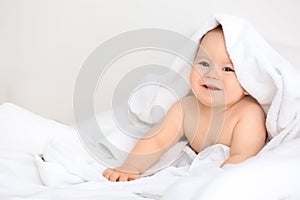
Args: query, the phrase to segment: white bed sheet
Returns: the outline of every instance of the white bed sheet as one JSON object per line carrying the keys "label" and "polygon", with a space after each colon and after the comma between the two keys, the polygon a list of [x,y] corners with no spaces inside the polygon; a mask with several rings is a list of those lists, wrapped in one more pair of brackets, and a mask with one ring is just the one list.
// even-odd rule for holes
{"label": "white bed sheet", "polygon": [[[220,144],[209,149],[208,153],[199,154],[194,160],[192,164],[180,167],[168,167],[151,177],[146,177],[132,182],[112,183],[105,180],[101,175],[105,167],[96,162],[85,150],[81,145],[74,129],[62,125],[56,122],[38,117],[32,113],[12,104],[5,104],[0,106],[0,117],[9,116],[10,123],[6,117],[5,125],[0,123],[1,139],[6,136],[4,131],[9,132],[21,140],[27,138],[26,143],[19,143],[15,147],[13,138],[4,140],[12,145],[5,144],[5,148],[0,148],[0,199],[28,199],[32,200],[39,199],[94,199],[185,199],[214,200],[218,199],[243,200],[279,200],[283,199],[287,200],[300,199],[300,195],[298,183],[300,179],[300,138],[281,145],[277,148],[255,157],[239,165],[229,165],[222,170],[218,166],[228,155],[228,149]],[[25,130],[29,123],[35,124],[35,122],[40,124],[37,129],[31,128],[31,140],[28,139]],[[35,140],[35,135],[40,138],[41,131],[47,134],[46,141]],[[44,144],[45,148],[30,149],[25,146],[36,146]],[[43,161],[39,156],[42,152],[47,162]],[[22,151],[27,148],[28,152]]]}

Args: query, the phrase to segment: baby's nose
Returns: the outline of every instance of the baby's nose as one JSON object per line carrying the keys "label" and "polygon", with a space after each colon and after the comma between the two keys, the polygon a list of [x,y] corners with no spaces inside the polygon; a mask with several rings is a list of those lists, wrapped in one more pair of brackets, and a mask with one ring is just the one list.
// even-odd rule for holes
{"label": "baby's nose", "polygon": [[210,67],[209,68],[204,75],[206,78],[216,79],[220,79],[220,76],[218,68],[216,66],[212,66]]}

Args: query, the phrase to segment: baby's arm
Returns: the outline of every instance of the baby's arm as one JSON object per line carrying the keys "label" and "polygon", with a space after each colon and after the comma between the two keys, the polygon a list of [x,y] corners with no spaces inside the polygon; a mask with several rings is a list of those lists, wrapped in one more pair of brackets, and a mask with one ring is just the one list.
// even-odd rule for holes
{"label": "baby's arm", "polygon": [[263,111],[259,105],[254,104],[247,106],[239,120],[234,129],[232,141],[230,149],[230,157],[220,166],[222,167],[227,164],[236,164],[241,162],[255,155],[262,149],[265,144],[266,136],[265,120],[265,116]]}
{"label": "baby's arm", "polygon": [[122,166],[114,169],[109,168],[104,171],[102,175],[111,181],[127,181],[136,179],[140,177],[140,174],[144,172],[155,163],[158,161],[162,154],[182,137],[182,118],[183,116],[181,106],[179,100],[171,107],[167,113],[165,118],[161,122],[156,125],[142,138],[138,142],[134,147],[131,152],[126,159]]}

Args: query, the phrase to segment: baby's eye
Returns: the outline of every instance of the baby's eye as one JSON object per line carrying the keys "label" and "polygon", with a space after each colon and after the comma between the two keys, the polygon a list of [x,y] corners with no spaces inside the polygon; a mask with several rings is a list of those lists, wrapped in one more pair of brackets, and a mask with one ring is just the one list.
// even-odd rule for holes
{"label": "baby's eye", "polygon": [[201,61],[200,63],[199,61],[199,64],[205,67],[209,67],[209,63],[205,61]]}
{"label": "baby's eye", "polygon": [[228,67],[224,67],[222,70],[226,72],[234,72],[234,70],[232,68]]}

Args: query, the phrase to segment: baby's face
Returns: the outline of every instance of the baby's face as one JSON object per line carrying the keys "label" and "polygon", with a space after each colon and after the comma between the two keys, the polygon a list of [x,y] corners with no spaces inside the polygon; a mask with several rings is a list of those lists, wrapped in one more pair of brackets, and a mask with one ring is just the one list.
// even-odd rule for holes
{"label": "baby's face", "polygon": [[221,29],[214,29],[206,34],[203,38],[200,45],[194,64],[190,77],[190,83],[193,91],[198,100],[202,103],[208,106],[228,106],[232,105],[237,102],[243,97],[247,94],[241,86],[238,81],[235,74],[234,67],[228,54],[226,49],[225,44],[223,33]]}

